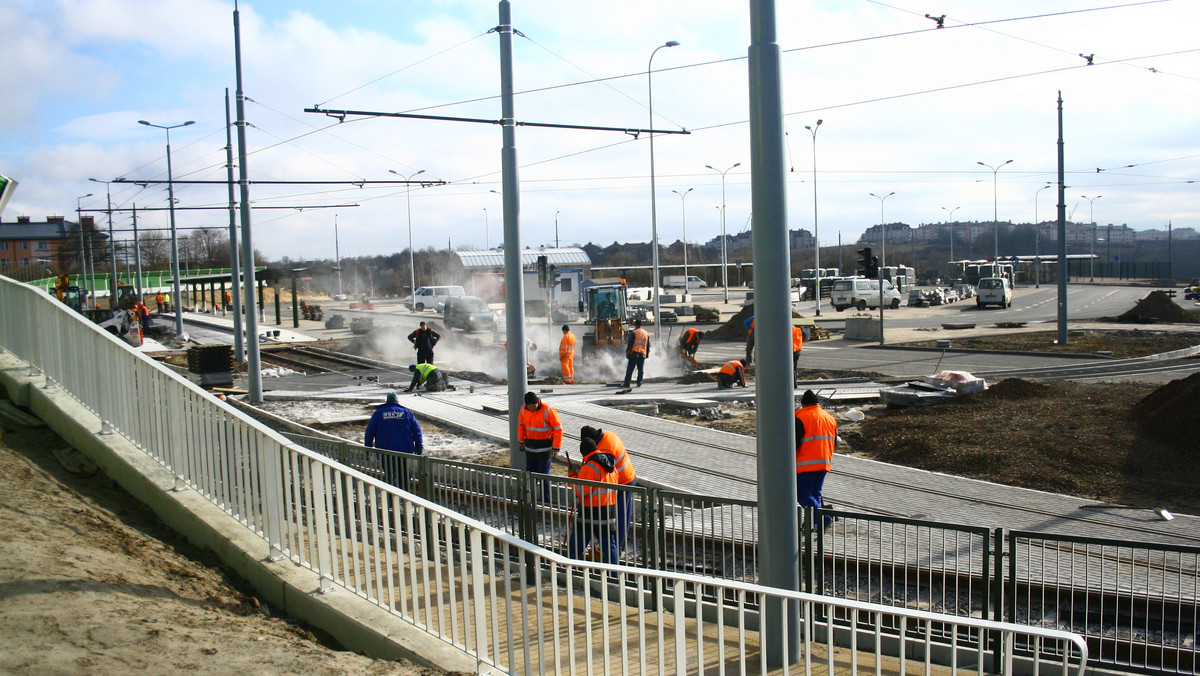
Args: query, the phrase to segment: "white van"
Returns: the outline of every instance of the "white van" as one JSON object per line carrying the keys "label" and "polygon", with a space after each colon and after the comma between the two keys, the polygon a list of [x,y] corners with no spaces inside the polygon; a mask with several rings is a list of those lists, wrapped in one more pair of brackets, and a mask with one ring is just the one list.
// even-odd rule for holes
{"label": "white van", "polygon": [[[880,280],[860,278],[834,280],[830,296],[830,303],[839,312],[851,307],[861,310],[869,308],[878,308],[880,304]],[[890,281],[882,280],[883,285],[883,306],[894,309],[900,307],[901,300],[899,292],[893,286]]]}
{"label": "white van", "polygon": [[1010,307],[1012,302],[1012,288],[1007,278],[999,277],[986,277],[979,280],[976,291],[977,308],[982,308],[986,305],[997,305],[1004,309]]}
{"label": "white van", "polygon": [[707,283],[697,276],[693,275],[686,276],[686,285],[684,275],[666,275],[663,279],[663,286],[667,288],[680,288],[685,287],[689,289],[707,288]]}
{"label": "white van", "polygon": [[435,309],[450,297],[466,295],[462,286],[426,286],[418,288],[415,294],[407,296],[403,301],[404,305],[411,310],[420,311],[427,309]]}

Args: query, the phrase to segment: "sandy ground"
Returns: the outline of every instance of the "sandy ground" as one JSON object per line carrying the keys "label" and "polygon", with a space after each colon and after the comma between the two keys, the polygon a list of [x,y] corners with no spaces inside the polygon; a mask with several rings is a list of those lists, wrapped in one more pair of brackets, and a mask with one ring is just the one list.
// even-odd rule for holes
{"label": "sandy ground", "polygon": [[[289,619],[278,617],[216,568],[215,562],[162,525],[153,514],[104,476],[79,467],[79,456],[48,429],[19,427],[0,419],[0,579],[4,595],[0,611],[0,672],[8,674],[249,673],[290,674],[378,674],[427,675],[446,673],[339,651]],[[55,455],[63,456],[76,473],[66,471]]]}

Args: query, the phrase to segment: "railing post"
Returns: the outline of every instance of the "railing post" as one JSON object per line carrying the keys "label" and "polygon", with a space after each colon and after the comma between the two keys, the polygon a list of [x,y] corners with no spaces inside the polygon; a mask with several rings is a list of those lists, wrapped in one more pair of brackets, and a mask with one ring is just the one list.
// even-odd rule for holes
{"label": "railing post", "polygon": [[[537,543],[537,525],[536,521],[537,501],[537,483],[533,478],[533,473],[525,471],[518,474],[518,497],[517,501],[519,513],[518,524],[519,537],[526,542]],[[525,559],[526,582],[531,584],[535,582],[533,572],[536,565],[533,553],[526,551]]]}
{"label": "railing post", "polygon": [[[993,530],[993,570],[991,582],[991,588],[992,600],[991,604],[993,621],[999,622],[1003,621],[1004,609],[1004,561],[1006,553],[1004,549],[1004,530],[998,527]],[[993,631],[993,667],[994,673],[1001,673],[1005,653],[1002,633],[998,631]]]}

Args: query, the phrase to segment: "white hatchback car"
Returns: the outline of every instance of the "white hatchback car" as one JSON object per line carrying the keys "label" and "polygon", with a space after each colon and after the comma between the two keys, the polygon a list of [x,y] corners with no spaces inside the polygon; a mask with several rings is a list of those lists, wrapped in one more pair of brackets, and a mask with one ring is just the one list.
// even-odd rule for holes
{"label": "white hatchback car", "polygon": [[997,305],[1004,309],[1010,307],[1012,302],[1012,288],[1007,278],[997,277],[990,277],[980,279],[977,289],[976,301],[978,309],[988,305]]}

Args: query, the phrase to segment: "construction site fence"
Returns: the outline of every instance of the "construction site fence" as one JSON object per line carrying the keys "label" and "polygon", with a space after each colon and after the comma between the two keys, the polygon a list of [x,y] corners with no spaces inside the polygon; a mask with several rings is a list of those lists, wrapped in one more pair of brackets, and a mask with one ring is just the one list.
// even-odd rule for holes
{"label": "construction site fence", "polygon": [[[1197,674],[1196,626],[1200,625],[1196,588],[1200,578],[1200,548],[1057,536],[828,509],[799,508],[801,589],[811,593],[961,617],[984,618],[1075,632],[1088,638],[1092,664],[1131,672]],[[616,503],[629,505],[625,519],[614,518],[581,552],[569,550],[578,501],[575,490],[593,483],[565,477],[366,448],[353,442],[302,434],[288,434],[294,442],[382,479],[389,459],[402,468],[403,486],[424,498],[470,516],[521,539],[553,551],[602,560],[608,535],[616,534],[619,562],[632,567],[758,584],[757,503],[750,501],[691,494],[643,486],[606,486],[617,493]]]}
{"label": "construction site fence", "polygon": [[[740,673],[844,673],[861,669],[965,672],[1083,674],[1089,647],[1078,634],[767,587],[742,581],[572,558],[509,532],[534,525],[517,506],[543,486],[510,472],[353,449],[344,444],[326,448],[345,454],[345,463],[300,446],[93,325],[38,290],[0,276],[0,305],[13,321],[0,322],[0,344],[11,381],[46,390],[48,398],[71,398],[92,414],[75,414],[74,423],[134,445],[174,476],[174,486],[162,490],[194,491],[268,545],[270,560],[287,561],[317,573],[319,592],[350,594],[459,649],[476,660],[478,673],[593,673],[595,667],[665,674],[734,670]],[[491,510],[494,526],[379,479],[379,471],[423,493],[444,495]],[[1034,646],[1031,654],[1018,653],[1016,646]],[[353,467],[376,465],[371,472]]]}

